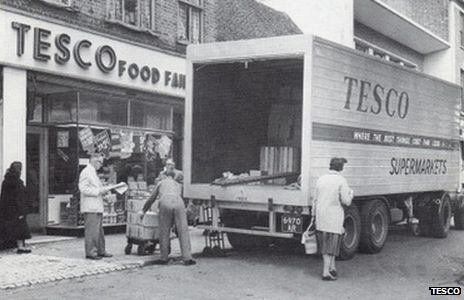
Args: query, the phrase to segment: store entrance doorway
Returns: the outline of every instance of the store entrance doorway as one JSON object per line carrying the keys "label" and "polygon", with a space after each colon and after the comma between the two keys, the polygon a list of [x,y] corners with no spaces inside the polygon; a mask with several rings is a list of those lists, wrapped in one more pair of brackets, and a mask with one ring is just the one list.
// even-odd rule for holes
{"label": "store entrance doorway", "polygon": [[44,233],[46,224],[47,200],[48,181],[47,178],[47,156],[46,141],[47,137],[46,128],[28,127],[27,132],[27,137],[26,142],[27,146],[26,157],[27,157],[25,174],[26,178],[26,183],[29,193],[30,207],[27,219],[31,231],[36,232]]}

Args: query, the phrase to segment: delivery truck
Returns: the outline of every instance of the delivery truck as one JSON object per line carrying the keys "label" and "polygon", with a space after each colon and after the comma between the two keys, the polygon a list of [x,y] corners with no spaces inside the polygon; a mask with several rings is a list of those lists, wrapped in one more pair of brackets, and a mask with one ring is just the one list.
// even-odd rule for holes
{"label": "delivery truck", "polygon": [[414,235],[423,235],[446,238],[453,218],[456,229],[464,229],[464,208],[461,178],[462,161],[461,116],[461,87],[412,69],[311,35],[297,35],[261,39],[192,45],[187,48],[187,88],[184,135],[184,195],[206,211],[202,226],[215,235],[225,233],[233,249],[244,250],[266,247],[275,239],[299,239],[310,219],[317,177],[328,172],[330,158],[343,157],[348,161],[342,173],[354,191],[353,204],[345,209],[344,234],[340,257],[349,260],[358,250],[372,254],[381,251],[387,239],[389,227],[395,224],[408,225]]}

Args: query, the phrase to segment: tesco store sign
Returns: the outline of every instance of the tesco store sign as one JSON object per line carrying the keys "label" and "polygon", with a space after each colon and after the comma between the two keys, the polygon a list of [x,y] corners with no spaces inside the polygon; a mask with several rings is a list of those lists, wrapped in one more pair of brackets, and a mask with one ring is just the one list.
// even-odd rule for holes
{"label": "tesco store sign", "polygon": [[185,60],[181,57],[160,52],[144,47],[104,37],[42,21],[6,12],[0,10],[1,29],[0,33],[3,41],[12,46],[0,49],[0,62],[6,65],[84,79],[91,79],[95,81],[133,88],[137,88],[170,95],[184,97],[186,84],[185,71]]}

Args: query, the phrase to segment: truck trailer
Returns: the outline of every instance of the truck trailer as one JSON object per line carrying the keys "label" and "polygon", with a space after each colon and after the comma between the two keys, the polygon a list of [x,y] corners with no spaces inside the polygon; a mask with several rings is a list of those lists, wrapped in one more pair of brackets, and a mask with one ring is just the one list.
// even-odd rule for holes
{"label": "truck trailer", "polygon": [[354,192],[353,204],[345,209],[344,234],[340,257],[349,260],[358,250],[372,254],[381,251],[387,239],[389,227],[394,224],[407,224],[414,235],[424,235],[442,238],[447,236],[452,218],[457,229],[464,229],[464,209],[461,174],[462,165],[461,90],[459,86],[412,69],[311,35],[297,35],[261,39],[192,45],[187,48],[187,94],[186,99],[183,166],[184,172],[184,195],[203,209],[202,226],[213,236],[225,233],[233,249],[248,250],[267,246],[275,239],[299,239],[309,222],[317,178],[328,171],[330,158],[341,157],[348,159],[342,174]]}

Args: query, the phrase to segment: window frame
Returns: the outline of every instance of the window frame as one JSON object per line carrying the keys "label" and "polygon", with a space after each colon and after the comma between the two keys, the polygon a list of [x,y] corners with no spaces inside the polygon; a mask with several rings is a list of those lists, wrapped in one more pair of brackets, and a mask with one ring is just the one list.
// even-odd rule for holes
{"label": "window frame", "polygon": [[461,11],[459,11],[459,27],[460,43],[459,41],[460,47],[464,48],[464,13]]}
{"label": "window frame", "polygon": [[39,0],[44,4],[59,8],[65,9],[69,11],[77,11],[74,7],[74,0]]}
{"label": "window frame", "polygon": [[[192,40],[192,19],[193,21],[192,14],[192,10],[198,10],[200,19],[199,24],[199,36],[198,43],[203,43],[204,35],[204,0],[198,0],[200,4],[198,5],[193,3],[189,0],[178,0],[177,19],[177,39],[178,43],[187,45],[188,44],[195,44]],[[187,39],[181,39],[179,35],[179,23],[181,19],[180,9],[182,4],[187,7]]]}
{"label": "window frame", "polygon": [[[464,71],[461,67],[460,72],[460,78],[461,96],[461,113],[462,117],[464,113]],[[463,119],[464,121],[464,118]]]}
{"label": "window frame", "polygon": [[354,39],[355,49],[357,50],[376,57],[402,66],[411,69],[418,70],[418,65],[412,62],[390,52],[374,45],[362,39],[355,37]]}
{"label": "window frame", "polygon": [[[123,15],[125,14],[125,8],[124,8],[126,0],[106,0],[106,21],[110,23],[114,23],[125,27],[135,31],[142,32],[147,32],[157,37],[160,34],[155,30],[157,29],[156,24],[156,5],[158,0],[135,0],[137,3],[138,12],[137,19],[137,24],[135,25],[125,22],[122,16],[120,20],[115,17],[116,13],[116,6],[111,7],[111,3],[119,2],[121,5],[121,10]],[[151,4],[151,15],[150,28],[142,27],[141,20],[142,20],[140,6],[141,8],[142,1],[149,1]]]}
{"label": "window frame", "polygon": [[[172,105],[169,105],[160,103],[152,102],[147,99],[130,99],[128,102],[128,122],[127,126],[133,128],[137,128],[141,129],[144,128],[148,128],[148,124],[146,124],[147,120],[148,114],[145,114],[150,110],[147,108],[154,109],[163,113],[164,112],[164,116],[166,124],[166,128],[156,128],[152,127],[154,131],[169,133],[174,134],[173,127],[173,119],[174,109]],[[139,105],[146,108],[144,109],[145,113],[142,117],[144,125],[134,125],[133,110],[135,110],[135,107]]]}

